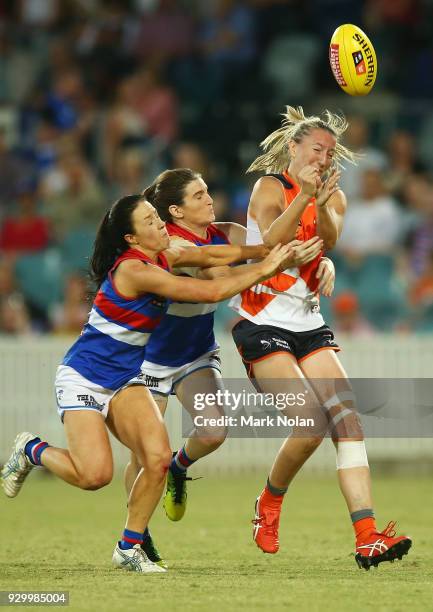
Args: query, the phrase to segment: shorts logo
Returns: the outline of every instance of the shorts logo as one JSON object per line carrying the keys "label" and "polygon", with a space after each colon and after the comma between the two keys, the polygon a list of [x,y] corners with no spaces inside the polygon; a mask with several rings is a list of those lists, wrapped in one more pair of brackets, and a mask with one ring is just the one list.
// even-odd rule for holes
{"label": "shorts logo", "polygon": [[103,410],[103,406],[97,402],[93,396],[85,394],[80,394],[82,395],[77,395],[77,401],[80,402],[84,403],[85,408],[86,407],[90,407],[95,408],[99,410]]}
{"label": "shorts logo", "polygon": [[281,339],[276,337],[273,337],[269,340],[260,340],[261,345],[264,350],[269,350],[272,348],[272,344],[279,348],[283,348],[284,349],[289,350],[289,346],[287,341]]}
{"label": "shorts logo", "polygon": [[154,387],[158,388],[159,386],[159,379],[153,376],[142,373],[139,373],[135,378],[141,381],[142,381],[143,385],[147,387]]}
{"label": "shorts logo", "polygon": [[57,400],[60,402],[62,399],[64,393],[64,389],[59,389],[57,392]]}
{"label": "shorts logo", "polygon": [[277,347],[289,350],[289,347],[288,342],[279,338],[272,337],[272,339],[271,339],[275,344]]}

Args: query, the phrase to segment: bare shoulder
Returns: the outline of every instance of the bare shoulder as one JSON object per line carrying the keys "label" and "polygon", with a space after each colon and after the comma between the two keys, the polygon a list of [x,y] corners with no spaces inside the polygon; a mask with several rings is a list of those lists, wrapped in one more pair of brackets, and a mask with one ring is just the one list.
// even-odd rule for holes
{"label": "bare shoulder", "polygon": [[328,207],[332,208],[339,214],[344,214],[346,210],[347,206],[347,200],[345,195],[342,190],[338,190],[333,193],[329,199]]}
{"label": "bare shoulder", "polygon": [[282,210],[284,209],[284,190],[282,184],[277,178],[270,176],[264,176],[259,179],[256,182],[253,189],[250,201],[250,206],[251,212],[257,212],[258,205],[262,208],[268,206],[274,207],[277,206]]}
{"label": "bare shoulder", "polygon": [[139,260],[130,259],[121,262],[115,272],[114,280],[116,288],[120,293],[124,295],[137,297],[144,292],[152,289],[152,286],[159,286],[164,279],[160,275],[164,273],[157,265],[151,265]]}
{"label": "bare shoulder", "polygon": [[138,274],[142,274],[151,271],[160,271],[159,267],[156,263],[152,265],[137,259],[127,259],[119,264],[116,274],[117,279],[122,276],[127,277],[135,276]]}
{"label": "bare shoulder", "polygon": [[138,271],[142,271],[145,266],[143,265],[143,261],[136,259],[126,259],[119,264],[117,270],[117,274],[122,273],[131,274],[129,273],[134,273]]}
{"label": "bare shoulder", "polygon": [[281,195],[283,198],[284,192],[283,186],[280,180],[273,176],[266,175],[259,178],[256,182],[253,189],[253,193],[257,191],[263,192],[267,193],[267,192]]}

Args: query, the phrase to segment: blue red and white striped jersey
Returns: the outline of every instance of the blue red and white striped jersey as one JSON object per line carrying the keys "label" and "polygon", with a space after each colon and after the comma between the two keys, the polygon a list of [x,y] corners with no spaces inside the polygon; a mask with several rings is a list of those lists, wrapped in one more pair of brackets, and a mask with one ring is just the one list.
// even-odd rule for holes
{"label": "blue red and white striped jersey", "polygon": [[[209,304],[189,302],[171,302],[160,326],[156,329],[146,346],[145,357],[142,368],[145,371],[153,372],[157,375],[158,366],[174,368],[190,363],[202,355],[218,348],[213,331],[214,321],[214,313],[218,304]],[[198,246],[229,244],[226,234],[213,225],[209,225],[206,238],[202,238],[184,228],[180,228],[177,224],[166,223],[167,232],[172,236],[178,236]]]}
{"label": "blue red and white striped jersey", "polygon": [[145,265],[152,264],[168,271],[169,267],[166,259],[161,253],[156,263],[137,249],[127,249],[116,261],[96,295],[88,320],[81,335],[64,357],[62,364],[73,368],[86,378],[98,385],[114,390],[119,388],[138,373],[145,354],[145,347],[152,333],[161,321],[168,307],[169,300],[155,294],[145,293],[135,298],[130,298],[119,293],[113,280],[113,273],[120,263],[128,259],[141,260]]}

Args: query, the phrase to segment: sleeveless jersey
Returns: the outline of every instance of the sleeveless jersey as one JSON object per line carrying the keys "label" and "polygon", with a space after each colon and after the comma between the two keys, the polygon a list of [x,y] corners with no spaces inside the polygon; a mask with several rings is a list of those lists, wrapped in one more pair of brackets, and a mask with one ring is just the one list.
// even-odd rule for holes
{"label": "sleeveless jersey", "polygon": [[[318,328],[325,324],[320,311],[317,290],[319,281],[315,278],[322,252],[314,260],[304,266],[289,268],[271,278],[248,289],[233,298],[230,305],[241,316],[258,325],[271,325],[297,332],[307,331]],[[296,234],[296,239],[306,241],[316,235],[316,208],[313,197],[301,215]],[[285,205],[286,210],[300,191],[300,188],[286,172],[282,173],[271,175],[280,181],[284,189]],[[247,219],[247,244],[258,244],[262,242],[261,234],[256,220],[248,212]]]}
{"label": "sleeveless jersey", "polygon": [[169,301],[162,297],[151,293],[145,293],[136,298],[130,298],[119,293],[113,281],[113,273],[121,262],[130,259],[140,260],[145,264],[153,264],[167,271],[169,267],[166,259],[161,253],[156,263],[137,249],[127,249],[116,261],[97,293],[87,322],[81,335],[65,355],[62,364],[74,369],[87,379],[105,388],[114,390],[119,388],[138,373],[144,357],[145,347],[153,331],[159,324],[168,307]]}
{"label": "sleeveless jersey", "polygon": [[[153,334],[146,347],[145,354],[145,360],[142,366],[143,370],[155,376],[162,373],[170,375],[169,369],[174,369],[190,363],[204,354],[218,348],[213,331],[214,321],[214,313],[218,304],[210,304],[187,302],[172,302],[160,325]],[[172,236],[178,236],[198,246],[229,244],[227,236],[213,225],[209,225],[206,238],[202,238],[176,224],[166,223],[167,232]]]}

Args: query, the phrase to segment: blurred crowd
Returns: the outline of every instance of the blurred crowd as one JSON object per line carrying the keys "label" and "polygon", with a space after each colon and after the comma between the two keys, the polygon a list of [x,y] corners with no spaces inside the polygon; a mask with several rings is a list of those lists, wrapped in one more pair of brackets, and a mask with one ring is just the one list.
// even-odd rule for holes
{"label": "blurred crowd", "polygon": [[[430,103],[433,93],[433,60],[433,2],[423,0],[205,0],[0,0],[0,334],[79,333],[89,311],[86,269],[97,224],[109,205],[121,195],[141,191],[163,168],[190,167],[201,172],[214,199],[217,219],[244,222],[253,176],[245,176],[245,169],[257,154],[259,142],[278,125],[285,104],[303,105],[306,112],[316,114],[326,107],[345,111],[350,123],[345,143],[360,155],[358,165],[345,167],[341,182],[349,203],[344,232],[332,256],[338,272],[333,300],[321,300],[326,319],[339,331],[366,336],[381,331],[418,332],[433,331],[433,111]],[[379,78],[369,99],[353,99],[339,91],[329,70],[327,52],[329,38],[342,21],[363,26],[374,42],[379,60]],[[231,316],[221,309],[221,324]]]}

